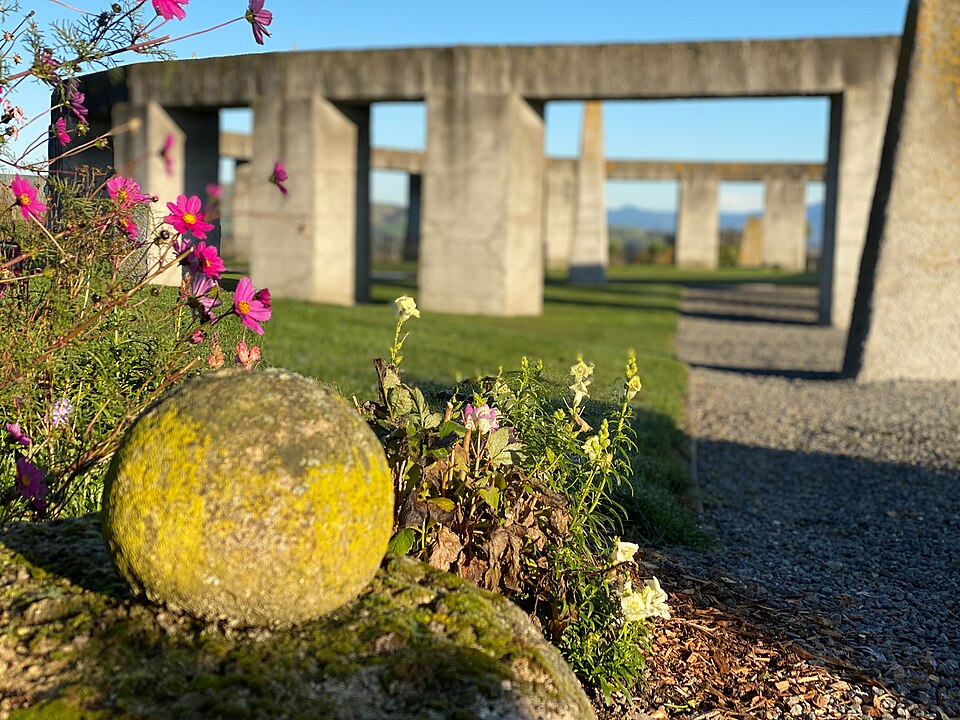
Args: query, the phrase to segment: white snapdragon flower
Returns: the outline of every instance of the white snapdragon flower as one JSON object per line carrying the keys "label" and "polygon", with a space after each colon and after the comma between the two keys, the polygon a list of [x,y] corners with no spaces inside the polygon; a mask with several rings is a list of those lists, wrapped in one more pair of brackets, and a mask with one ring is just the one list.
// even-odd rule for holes
{"label": "white snapdragon flower", "polygon": [[645,583],[644,587],[638,592],[633,590],[631,583],[625,583],[621,597],[621,608],[626,622],[638,622],[653,617],[668,619],[671,617],[669,608],[667,604],[667,595],[661,587],[657,578],[653,577]]}
{"label": "white snapdragon flower", "polygon": [[396,308],[401,324],[412,317],[419,318],[420,312],[416,305],[415,301],[412,297],[406,296],[402,296],[395,299]]}
{"label": "white snapdragon flower", "polygon": [[636,553],[638,552],[639,548],[637,544],[628,542],[618,541],[614,553],[614,563],[616,564],[633,561]]}

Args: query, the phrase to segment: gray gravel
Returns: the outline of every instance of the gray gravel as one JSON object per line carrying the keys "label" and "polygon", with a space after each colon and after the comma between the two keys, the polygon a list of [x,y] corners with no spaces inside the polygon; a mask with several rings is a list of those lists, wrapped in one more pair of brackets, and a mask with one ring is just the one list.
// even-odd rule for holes
{"label": "gray gravel", "polygon": [[[694,573],[736,581],[755,600],[797,618],[785,632],[814,654],[838,658],[867,671],[901,696],[887,711],[894,717],[960,717],[960,383],[903,382],[862,385],[838,377],[846,337],[842,331],[814,326],[816,294],[812,289],[754,285],[723,288],[693,288],[686,291],[678,338],[678,353],[691,367],[688,430],[694,441],[696,475],[704,505],[703,521],[717,534],[719,548],[703,555],[680,549],[670,551]],[[853,705],[847,709],[851,717],[869,717]]]}

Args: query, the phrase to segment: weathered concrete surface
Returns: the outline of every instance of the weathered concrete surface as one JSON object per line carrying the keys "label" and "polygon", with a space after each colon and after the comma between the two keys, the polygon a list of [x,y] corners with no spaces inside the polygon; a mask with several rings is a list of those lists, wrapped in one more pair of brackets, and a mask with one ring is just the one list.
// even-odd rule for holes
{"label": "weathered concrete surface", "polygon": [[[134,106],[124,103],[119,103],[113,107],[112,122],[114,127],[128,126],[128,131],[118,132],[114,138],[114,168],[117,173],[135,179],[144,191],[158,198],[152,209],[155,223],[159,225],[164,217],[169,214],[166,202],[176,202],[177,196],[185,192],[185,181],[187,156],[185,150],[185,133],[174,119],[156,102],[149,101],[143,106]],[[175,264],[156,279],[157,284],[179,286],[182,278],[181,268]],[[159,251],[151,249],[149,263],[159,259]],[[169,136],[172,140],[165,158],[161,153]],[[163,256],[165,262],[170,262],[173,258],[171,251]]]}
{"label": "weathered concrete surface", "polygon": [[778,268],[791,271],[803,271],[806,266],[806,245],[807,229],[806,206],[806,179],[800,174],[782,172],[767,178],[765,185],[762,242],[762,262],[764,266]]}
{"label": "weathered concrete surface", "polygon": [[719,265],[719,225],[718,202],[719,179],[708,169],[689,167],[681,182],[675,253],[675,264],[679,267],[714,269]]}
{"label": "weathered concrete surface", "polygon": [[810,181],[822,181],[825,176],[825,165],[821,163],[790,163],[667,161],[621,160],[607,160],[606,178],[630,180],[639,179],[662,180],[674,180],[682,178],[691,166],[709,171],[725,181],[766,181],[769,177],[781,174],[799,175]]}
{"label": "weathered concrete surface", "polygon": [[912,0],[909,6],[901,56],[860,275],[855,307],[843,369],[861,381],[907,379],[960,379],[960,70],[960,5],[949,0]]}
{"label": "weathered concrete surface", "polygon": [[754,216],[747,219],[742,233],[738,257],[738,263],[739,267],[757,268],[763,266],[763,236],[764,230],[762,218]]}
{"label": "weathered concrete surface", "polygon": [[542,310],[543,254],[541,239],[541,214],[544,170],[542,106],[534,106],[518,95],[488,95],[451,93],[428,96],[428,146],[421,244],[421,261],[418,268],[419,303],[429,311],[510,316],[539,314]]}
{"label": "weathered concrete surface", "polygon": [[253,157],[253,135],[246,133],[228,131],[222,131],[219,138],[220,154],[223,157],[232,158],[238,161],[249,162]]}
{"label": "weathered concrete surface", "polygon": [[134,601],[110,566],[95,515],[69,521],[11,526],[0,537],[0,717],[13,711],[13,718],[65,718],[205,720],[209,718],[372,720],[488,718],[492,720],[539,718],[546,720],[589,720],[596,717],[575,676],[523,613],[509,601],[408,558],[388,559],[356,602],[319,621],[280,631],[243,631],[200,623],[180,614]]}
{"label": "weathered concrete surface", "polygon": [[567,269],[570,264],[576,211],[578,162],[573,159],[548,159],[545,172],[543,207],[543,234],[546,257],[546,267],[554,269]]}
{"label": "weathered concrete surface", "polygon": [[534,100],[637,99],[641,98],[824,95],[840,94],[849,86],[873,83],[889,58],[896,59],[898,37],[867,37],[642,44],[564,45],[505,47],[468,46],[380,50],[271,53],[177,61],[142,63],[98,74],[101,88],[92,77],[84,86],[95,113],[104,92],[118,92],[125,76],[129,101],[144,105],[149,99],[170,107],[224,107],[251,106],[256,100],[306,96],[316,92],[339,102],[416,101],[455,88],[480,94],[515,93]]}
{"label": "weathered concrete surface", "polygon": [[[886,99],[892,82],[898,37],[876,37],[631,45],[432,48],[271,54],[140,64],[87,76],[83,82],[94,123],[118,100],[143,107],[149,100],[169,108],[213,108],[252,105],[279,105],[316,94],[337,106],[447,96],[518,97],[535,107],[546,100],[577,100],[814,95],[840,98],[843,147],[836,150],[837,172],[829,176],[840,186],[827,189],[835,200],[837,231],[827,229],[827,253],[822,266],[836,269],[837,280],[824,281],[824,318],[845,321],[844,297],[850,297],[859,257],[879,150]],[[486,205],[495,214],[486,225],[510,226],[520,207],[515,201],[513,207]],[[427,179],[427,205],[436,209],[435,215],[460,224],[462,217],[450,207],[440,209]],[[512,307],[514,300],[472,301],[465,305]],[[357,227],[366,222],[366,207],[354,211]],[[368,245],[364,239],[351,256],[360,260]],[[529,207],[521,213],[542,216],[542,207]],[[457,235],[458,229],[435,226],[436,232]],[[358,263],[354,282],[362,283],[362,261]],[[310,278],[306,285],[323,286],[323,278]],[[464,303],[451,297],[444,301],[452,307]],[[494,287],[498,280],[483,279],[483,286]]]}
{"label": "weathered concrete surface", "polygon": [[[269,99],[254,105],[254,158],[251,164],[256,201],[250,219],[252,242],[249,252],[252,280],[257,287],[269,287],[275,296],[346,305],[367,299],[369,276],[369,216],[367,211],[369,188],[369,108],[337,105],[317,95],[281,101]],[[268,183],[276,161],[283,161],[288,176],[286,196]]]}
{"label": "weathered concrete surface", "polygon": [[597,101],[585,102],[581,132],[581,146],[577,166],[577,185],[573,239],[568,274],[570,281],[593,282],[604,282],[609,261],[609,248],[606,213],[605,190],[605,179],[606,171],[604,150],[602,104]]}
{"label": "weathered concrete surface", "polygon": [[[225,211],[230,213],[230,234],[222,238],[222,254],[234,263],[248,263],[253,239],[251,232],[252,216],[255,209],[253,192],[254,186],[253,165],[249,162],[236,162],[233,189],[229,204]],[[263,179],[260,186],[265,187],[267,181]]]}

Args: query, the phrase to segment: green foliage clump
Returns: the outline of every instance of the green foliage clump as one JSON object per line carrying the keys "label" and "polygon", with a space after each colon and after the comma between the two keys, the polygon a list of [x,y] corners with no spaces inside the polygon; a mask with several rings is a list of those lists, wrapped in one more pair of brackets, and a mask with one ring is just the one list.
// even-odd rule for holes
{"label": "green foliage clump", "polygon": [[421,389],[402,382],[399,371],[402,324],[417,311],[408,297],[397,300],[400,315],[390,361],[376,360],[380,396],[359,406],[385,447],[396,490],[395,529],[390,548],[397,553],[408,553],[510,598],[527,610],[581,678],[608,698],[616,690],[627,696],[642,681],[648,637],[646,616],[625,616],[623,608],[637,569],[630,557],[617,562],[617,539],[623,513],[612,494],[631,477],[630,459],[635,450],[632,435],[630,402],[641,388],[634,359],[628,361],[615,408],[592,427],[584,417],[593,368],[580,360],[571,369],[573,399],[558,399],[557,388],[543,378],[542,365],[523,359],[519,370],[462,384],[439,398],[445,405],[443,412],[434,411]]}

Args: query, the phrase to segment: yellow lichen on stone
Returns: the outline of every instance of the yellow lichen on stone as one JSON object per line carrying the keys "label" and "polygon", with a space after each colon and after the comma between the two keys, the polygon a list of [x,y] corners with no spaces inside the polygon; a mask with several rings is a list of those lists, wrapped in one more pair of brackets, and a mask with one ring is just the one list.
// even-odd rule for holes
{"label": "yellow lichen on stone", "polygon": [[142,417],[129,432],[110,469],[104,495],[104,531],[116,566],[132,586],[152,599],[172,604],[204,618],[224,617],[248,625],[284,625],[318,617],[355,597],[373,576],[385,552],[392,524],[392,481],[381,446],[348,402],[329,388],[286,371],[242,372],[215,373],[187,384]]}

